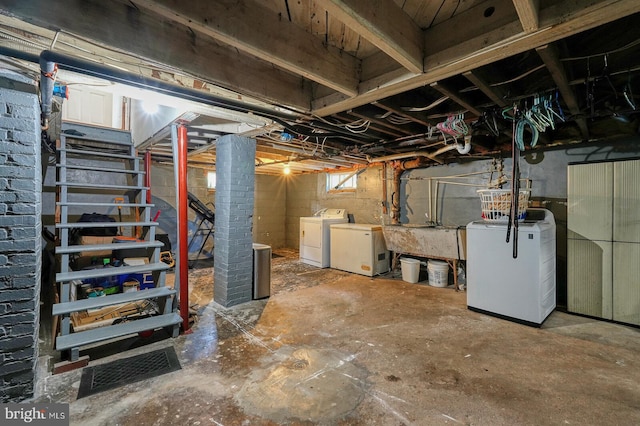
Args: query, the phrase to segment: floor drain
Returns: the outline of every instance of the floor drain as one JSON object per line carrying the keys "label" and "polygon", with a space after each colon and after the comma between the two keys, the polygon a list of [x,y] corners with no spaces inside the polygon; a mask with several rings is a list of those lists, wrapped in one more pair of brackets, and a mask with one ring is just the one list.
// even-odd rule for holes
{"label": "floor drain", "polygon": [[293,363],[291,365],[291,369],[296,370],[302,370],[308,367],[309,366],[309,362],[307,360],[303,359],[295,359]]}
{"label": "floor drain", "polygon": [[78,398],[80,398],[118,387],[125,384],[147,379],[181,369],[177,356],[173,347],[166,348],[92,367],[88,367],[83,370],[78,394]]}

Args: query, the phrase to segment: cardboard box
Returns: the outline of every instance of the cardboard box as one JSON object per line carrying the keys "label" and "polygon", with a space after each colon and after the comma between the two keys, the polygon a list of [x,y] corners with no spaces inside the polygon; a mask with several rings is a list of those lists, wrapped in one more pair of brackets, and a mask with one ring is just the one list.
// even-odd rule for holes
{"label": "cardboard box", "polygon": [[[80,237],[79,244],[82,245],[90,245],[107,244],[111,244],[113,240],[114,236],[84,236],[84,235]],[[79,253],[80,256],[95,257],[106,257],[111,258],[112,254],[112,250],[102,250],[98,251],[91,251],[83,252]]]}

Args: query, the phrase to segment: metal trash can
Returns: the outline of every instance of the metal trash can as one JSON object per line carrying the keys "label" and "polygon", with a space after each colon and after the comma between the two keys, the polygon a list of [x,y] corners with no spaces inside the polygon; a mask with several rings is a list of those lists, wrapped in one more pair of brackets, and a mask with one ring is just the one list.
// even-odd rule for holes
{"label": "metal trash can", "polygon": [[271,246],[254,243],[253,246],[253,299],[262,299],[270,296],[271,268],[271,257],[272,253]]}

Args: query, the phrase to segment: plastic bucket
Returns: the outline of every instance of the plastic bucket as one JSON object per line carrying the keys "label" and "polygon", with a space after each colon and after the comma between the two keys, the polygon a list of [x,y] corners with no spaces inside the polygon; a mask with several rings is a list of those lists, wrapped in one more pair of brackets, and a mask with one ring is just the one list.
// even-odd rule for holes
{"label": "plastic bucket", "polygon": [[449,265],[446,261],[430,260],[427,262],[427,266],[429,281],[429,285],[436,287],[448,287],[448,281]]}
{"label": "plastic bucket", "polygon": [[420,265],[420,261],[416,259],[410,258],[400,258],[401,266],[402,277],[403,281],[411,283],[416,283],[419,281]]}

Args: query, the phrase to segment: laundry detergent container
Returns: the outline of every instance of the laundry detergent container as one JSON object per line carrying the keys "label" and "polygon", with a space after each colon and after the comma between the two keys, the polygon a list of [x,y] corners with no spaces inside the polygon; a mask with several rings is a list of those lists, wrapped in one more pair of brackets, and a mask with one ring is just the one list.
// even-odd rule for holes
{"label": "laundry detergent container", "polygon": [[402,277],[403,281],[411,283],[416,283],[419,281],[420,269],[420,261],[416,259],[410,258],[400,258]]}
{"label": "laundry detergent container", "polygon": [[449,264],[445,261],[432,260],[428,260],[427,264],[427,268],[429,280],[429,285],[435,287],[448,287]]}

